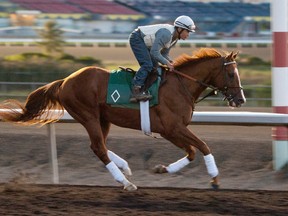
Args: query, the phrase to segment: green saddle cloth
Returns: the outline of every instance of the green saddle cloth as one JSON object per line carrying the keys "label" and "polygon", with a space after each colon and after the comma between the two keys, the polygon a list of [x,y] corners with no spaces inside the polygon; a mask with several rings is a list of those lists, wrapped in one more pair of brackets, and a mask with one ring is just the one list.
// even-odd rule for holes
{"label": "green saddle cloth", "polygon": [[[131,108],[138,109],[140,108],[139,103],[130,103],[129,98],[130,100],[131,90],[131,82],[134,76],[134,73],[125,71],[126,70],[119,69],[117,70],[113,70],[110,72],[110,76],[109,78],[107,94],[106,103],[116,107]],[[150,107],[158,104],[158,90],[160,83],[160,79],[158,76],[158,78],[152,85],[149,89],[150,94],[153,96],[149,103]]]}

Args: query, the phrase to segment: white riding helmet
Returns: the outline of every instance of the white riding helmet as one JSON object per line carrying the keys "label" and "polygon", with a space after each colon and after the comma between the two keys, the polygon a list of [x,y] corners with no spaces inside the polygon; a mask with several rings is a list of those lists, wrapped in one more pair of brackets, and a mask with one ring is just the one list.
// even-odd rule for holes
{"label": "white riding helmet", "polygon": [[184,15],[177,17],[175,21],[174,20],[174,25],[175,27],[179,27],[187,30],[190,32],[195,32],[195,29],[196,27],[193,20],[189,17]]}

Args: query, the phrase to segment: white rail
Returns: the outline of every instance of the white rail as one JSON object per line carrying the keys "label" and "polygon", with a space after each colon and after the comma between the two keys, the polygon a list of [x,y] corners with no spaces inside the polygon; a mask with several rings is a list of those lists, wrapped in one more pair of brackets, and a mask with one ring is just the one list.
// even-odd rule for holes
{"label": "white rail", "polygon": [[237,125],[258,126],[288,126],[288,114],[269,113],[261,112],[195,112],[192,119],[191,120],[191,124],[204,124],[231,125]]}
{"label": "white rail", "polygon": [[[191,124],[204,124],[209,125],[213,124],[220,125],[230,125],[263,126],[288,126],[288,114],[271,113],[263,112],[249,112],[231,111],[227,112],[211,111],[200,111],[198,112],[194,112],[193,116],[191,120]],[[69,113],[65,111],[62,117],[58,122],[75,122],[75,120],[71,117]],[[56,116],[58,111],[54,111]],[[0,112],[1,114],[1,109]]]}

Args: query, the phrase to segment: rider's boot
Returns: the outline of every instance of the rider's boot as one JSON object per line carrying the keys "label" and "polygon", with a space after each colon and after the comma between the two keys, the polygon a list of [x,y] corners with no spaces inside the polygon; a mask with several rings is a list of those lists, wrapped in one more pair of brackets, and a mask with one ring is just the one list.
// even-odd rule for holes
{"label": "rider's boot", "polygon": [[139,101],[146,101],[151,99],[152,98],[152,94],[151,96],[147,90],[147,92],[142,90],[141,91],[141,86],[133,86],[132,89],[132,93],[130,98],[130,102],[133,103],[137,103]]}

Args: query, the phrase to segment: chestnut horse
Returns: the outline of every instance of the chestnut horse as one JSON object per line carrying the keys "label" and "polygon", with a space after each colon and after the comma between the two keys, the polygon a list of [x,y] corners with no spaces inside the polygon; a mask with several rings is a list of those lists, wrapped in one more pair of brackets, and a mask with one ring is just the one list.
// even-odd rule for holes
{"label": "chestnut horse", "polygon": [[[194,135],[187,127],[191,120],[195,102],[206,88],[210,87],[222,93],[231,107],[240,107],[246,100],[243,92],[235,59],[238,53],[228,53],[220,52],[214,49],[203,48],[191,55],[182,55],[175,60],[175,70],[167,73],[165,82],[159,89],[158,105],[150,107],[151,131],[157,133],[178,147],[186,151],[187,156],[167,166],[161,165],[156,166],[154,170],[158,173],[175,173],[193,161],[197,149],[203,154],[208,173],[212,179],[211,183],[214,188],[218,188],[218,170],[213,156],[207,144]],[[127,162],[106,147],[107,138],[111,124],[139,130],[141,121],[139,110],[126,108],[113,107],[106,103],[107,89],[109,77],[109,71],[93,66],[80,69],[64,79],[57,80],[33,91],[27,98],[26,102],[23,106],[17,101],[8,101],[2,104],[0,108],[8,110],[1,114],[0,118],[5,121],[21,123],[28,125],[36,123],[44,124],[59,120],[60,116],[55,119],[47,118],[43,120],[43,115],[47,114],[49,110],[58,109],[62,110],[66,109],[71,116],[85,127],[91,140],[91,148],[95,154],[105,165],[116,181],[122,184],[126,190],[137,190],[136,186],[127,179],[127,175],[131,175],[131,171]]]}

